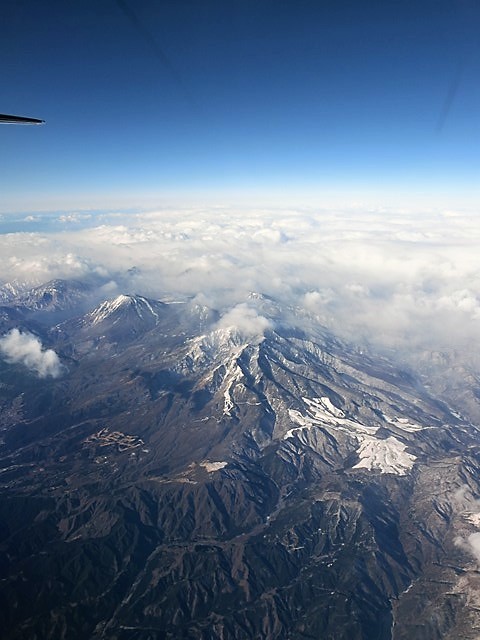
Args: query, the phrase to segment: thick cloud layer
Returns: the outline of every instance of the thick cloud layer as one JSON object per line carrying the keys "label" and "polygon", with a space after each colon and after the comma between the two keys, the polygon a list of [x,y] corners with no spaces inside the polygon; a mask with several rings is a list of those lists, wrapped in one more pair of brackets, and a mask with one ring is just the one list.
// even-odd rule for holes
{"label": "thick cloud layer", "polygon": [[1,279],[44,282],[52,277],[80,277],[93,274],[108,278],[111,295],[117,291],[135,292],[162,298],[171,297],[200,296],[207,304],[248,323],[248,311],[237,305],[249,304],[250,292],[261,292],[308,311],[343,337],[417,354],[424,350],[460,349],[473,358],[480,335],[480,264],[478,260],[480,221],[476,215],[459,212],[436,212],[348,211],[344,212],[275,210],[263,211],[214,208],[210,210],[165,211],[132,215],[114,214],[85,218],[83,227],[64,214],[57,219],[58,233],[51,220],[48,232],[36,233],[34,220],[31,233],[0,235]]}
{"label": "thick cloud layer", "polygon": [[27,332],[23,333],[17,329],[13,329],[0,338],[0,356],[11,363],[21,363],[42,378],[49,376],[58,377],[61,373],[62,366],[56,353],[51,349],[43,349],[42,345],[39,339],[32,334]]}

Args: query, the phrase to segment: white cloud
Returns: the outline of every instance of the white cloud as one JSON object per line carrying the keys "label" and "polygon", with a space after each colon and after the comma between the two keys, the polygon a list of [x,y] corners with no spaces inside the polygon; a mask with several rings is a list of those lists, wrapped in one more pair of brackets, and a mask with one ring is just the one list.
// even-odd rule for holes
{"label": "white cloud", "polygon": [[258,314],[256,310],[244,303],[237,305],[226,313],[217,324],[217,329],[234,329],[245,336],[250,337],[263,337],[265,331],[272,326],[271,322],[263,316]]}
{"label": "white cloud", "polygon": [[[452,503],[453,509],[459,514],[471,525],[478,527],[480,526],[480,500],[474,497],[468,485],[463,485],[453,494]],[[458,536],[455,539],[455,545],[463,549],[473,555],[480,564],[480,532],[476,531],[467,535],[466,537]]]}
{"label": "white cloud", "polygon": [[459,536],[455,538],[454,542],[456,546],[473,555],[480,565],[480,532],[475,532],[470,534],[465,538]]}
{"label": "white cloud", "polygon": [[64,223],[78,223],[92,219],[92,214],[78,213],[73,212],[68,214],[63,214],[58,217],[58,221]]}
{"label": "white cloud", "polygon": [[467,539],[467,542],[470,550],[480,564],[480,532],[476,532],[469,535]]}
{"label": "white cloud", "polygon": [[62,366],[56,353],[51,349],[44,349],[39,339],[31,333],[25,332],[21,332],[17,329],[13,329],[0,338],[0,353],[7,362],[14,363],[21,363],[42,378],[49,376],[53,377],[57,377],[61,374]]}

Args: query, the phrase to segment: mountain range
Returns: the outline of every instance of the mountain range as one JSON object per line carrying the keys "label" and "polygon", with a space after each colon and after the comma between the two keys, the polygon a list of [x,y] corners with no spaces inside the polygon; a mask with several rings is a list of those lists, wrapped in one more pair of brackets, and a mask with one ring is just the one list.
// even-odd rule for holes
{"label": "mountain range", "polygon": [[[454,394],[437,395],[425,379],[381,354],[339,339],[303,309],[288,307],[257,292],[232,317],[189,300],[164,302],[129,293],[100,301],[91,283],[56,280],[33,289],[4,287],[0,312],[0,600],[0,622],[4,639],[212,640],[280,639],[451,640],[480,638],[480,430]],[[24,353],[33,340],[43,345],[39,356],[53,350],[60,364],[51,374],[41,375]],[[24,350],[3,346],[13,330]],[[232,321],[242,312],[248,316],[244,324]]]}

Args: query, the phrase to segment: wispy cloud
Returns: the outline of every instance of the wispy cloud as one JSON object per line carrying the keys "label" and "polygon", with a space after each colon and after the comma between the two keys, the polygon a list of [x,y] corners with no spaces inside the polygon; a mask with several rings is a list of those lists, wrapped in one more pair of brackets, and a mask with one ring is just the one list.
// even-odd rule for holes
{"label": "wispy cloud", "polygon": [[0,338],[0,354],[7,362],[14,363],[20,363],[35,373],[42,378],[50,376],[56,378],[62,373],[62,366],[60,360],[55,352],[51,349],[44,349],[39,339],[31,333],[25,332],[21,332],[17,329],[13,329]]}

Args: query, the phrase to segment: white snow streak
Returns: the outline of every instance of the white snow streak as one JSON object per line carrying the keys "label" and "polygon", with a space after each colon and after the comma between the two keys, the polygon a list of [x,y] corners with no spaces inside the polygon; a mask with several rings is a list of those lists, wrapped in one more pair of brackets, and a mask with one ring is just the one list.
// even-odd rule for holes
{"label": "white snow streak", "polygon": [[218,471],[222,469],[227,466],[228,463],[223,461],[216,462],[202,461],[199,466],[203,467],[208,473],[210,473]]}
{"label": "white snow streak", "polygon": [[117,310],[126,304],[130,301],[130,297],[125,295],[120,295],[113,300],[103,302],[97,309],[93,311],[90,315],[92,319],[92,324],[97,324],[104,320]]}
{"label": "white snow streak", "polygon": [[226,386],[224,392],[224,415],[231,417],[231,413],[235,406],[233,395],[233,390],[236,384],[239,382],[243,375],[242,371],[235,360],[232,360],[229,364],[225,378],[225,382]]}

